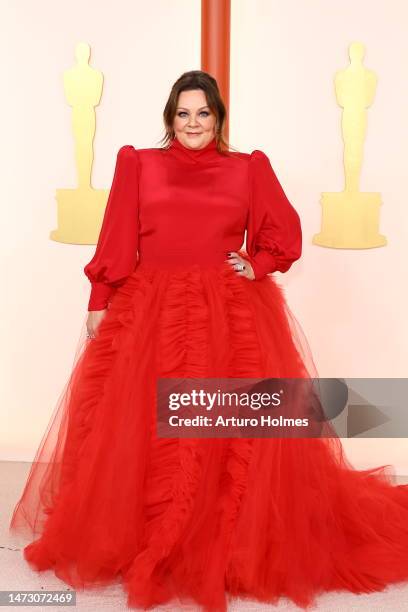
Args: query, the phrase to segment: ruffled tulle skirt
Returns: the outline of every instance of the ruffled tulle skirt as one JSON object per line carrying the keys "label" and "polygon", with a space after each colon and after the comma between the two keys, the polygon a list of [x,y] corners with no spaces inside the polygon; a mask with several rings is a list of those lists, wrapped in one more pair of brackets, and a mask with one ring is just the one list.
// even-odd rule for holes
{"label": "ruffled tulle skirt", "polygon": [[77,589],[93,588],[121,581],[128,597],[128,606],[146,608],[169,601],[196,602],[209,612],[224,612],[232,596],[274,603],[283,595],[305,609],[323,591],[344,589],[357,593],[383,590],[387,584],[408,579],[408,486],[396,485],[392,465],[358,472],[347,460],[338,437],[301,439],[277,438],[160,438],[154,433],[156,377],[186,378],[239,377],[312,377],[317,375],[305,336],[286,303],[283,290],[272,275],[256,282],[237,275],[227,264],[204,268],[196,264],[171,270],[140,264],[117,291],[94,340],[80,339],[73,368],[36,455],[24,489],[12,517],[10,529],[35,537],[24,549],[25,560],[37,571],[52,569],[59,578]]}

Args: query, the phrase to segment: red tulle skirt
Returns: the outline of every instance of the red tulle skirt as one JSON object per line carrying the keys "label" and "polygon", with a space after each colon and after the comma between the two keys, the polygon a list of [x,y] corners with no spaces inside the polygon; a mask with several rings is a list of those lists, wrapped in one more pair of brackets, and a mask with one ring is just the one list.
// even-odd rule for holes
{"label": "red tulle skirt", "polygon": [[149,608],[168,601],[196,602],[209,612],[224,612],[233,596],[273,603],[285,596],[304,609],[313,604],[316,594],[331,590],[347,590],[357,593],[383,590],[388,583],[408,580],[408,486],[396,486],[394,468],[390,465],[358,471],[346,459],[339,438],[157,438],[154,426],[156,377],[190,378],[233,377],[313,377],[317,374],[305,336],[286,303],[283,290],[272,275],[256,282],[237,275],[227,263],[206,268],[195,264],[172,270],[140,264],[117,291],[94,340],[86,339],[83,328],[72,371],[33,462],[22,496],[14,509],[10,529],[36,538],[24,548],[24,557],[35,571],[52,569],[58,577],[76,589],[93,588],[120,581],[127,593],[129,607]]}

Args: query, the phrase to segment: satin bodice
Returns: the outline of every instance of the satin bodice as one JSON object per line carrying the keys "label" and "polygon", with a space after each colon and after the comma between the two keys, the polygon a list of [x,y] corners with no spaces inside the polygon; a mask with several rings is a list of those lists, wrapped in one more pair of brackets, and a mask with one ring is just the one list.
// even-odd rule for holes
{"label": "satin bodice", "polygon": [[218,150],[215,137],[199,150],[185,146],[175,137],[166,148],[136,148],[131,145],[123,145],[118,152],[114,176],[96,249],[93,257],[83,270],[93,285],[87,309],[94,310],[105,308],[114,291],[138,265],[179,266],[197,264],[204,266],[225,262],[227,252],[242,250],[246,235],[245,256],[252,265],[256,281],[277,270],[284,272],[300,257],[302,240],[300,218],[284,192],[266,154],[259,149],[249,153]]}
{"label": "satin bodice", "polygon": [[139,261],[167,265],[189,263],[219,263],[225,260],[227,251],[237,251],[243,246],[248,213],[248,189],[247,162],[244,155],[224,156],[217,151],[215,138],[200,150],[188,149],[175,138],[167,150],[154,149],[142,151],[139,184]]}

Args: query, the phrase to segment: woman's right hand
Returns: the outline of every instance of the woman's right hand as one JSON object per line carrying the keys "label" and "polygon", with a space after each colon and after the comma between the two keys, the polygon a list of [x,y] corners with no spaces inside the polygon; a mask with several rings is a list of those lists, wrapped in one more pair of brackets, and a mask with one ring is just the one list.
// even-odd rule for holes
{"label": "woman's right hand", "polygon": [[104,310],[90,311],[89,313],[86,324],[87,329],[88,337],[92,338],[96,338],[98,328],[108,309],[102,309]]}

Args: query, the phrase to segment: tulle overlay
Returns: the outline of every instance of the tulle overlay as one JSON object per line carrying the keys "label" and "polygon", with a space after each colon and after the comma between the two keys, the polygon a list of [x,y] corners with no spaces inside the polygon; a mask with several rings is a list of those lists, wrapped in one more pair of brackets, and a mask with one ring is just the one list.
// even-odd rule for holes
{"label": "tulle overlay", "polygon": [[121,579],[128,596],[128,606],[146,609],[171,600],[194,601],[209,612],[224,612],[233,596],[275,603],[283,595],[304,608],[312,605],[316,595],[324,590],[347,589],[356,593],[383,590],[388,583],[408,579],[408,486],[396,486],[392,465],[358,472],[346,459],[339,439],[156,438],[155,433],[155,386],[157,377],[313,377],[317,374],[305,336],[286,303],[282,288],[272,275],[255,282],[239,276],[226,263],[206,268],[195,264],[172,270],[141,264],[117,290],[94,340],[80,339],[71,374],[36,455],[23,494],[13,513],[11,529],[37,538],[24,548],[24,557],[36,571],[52,569],[58,577],[77,589],[99,587]]}

